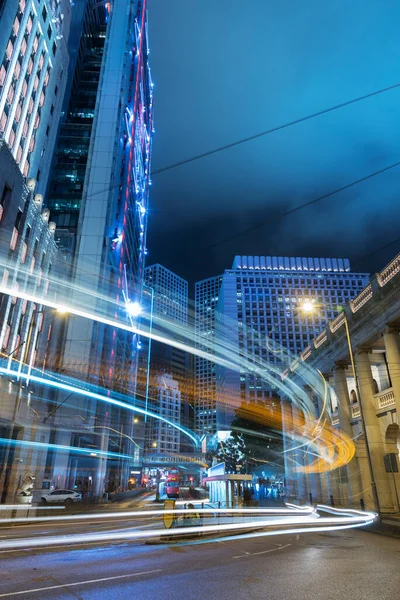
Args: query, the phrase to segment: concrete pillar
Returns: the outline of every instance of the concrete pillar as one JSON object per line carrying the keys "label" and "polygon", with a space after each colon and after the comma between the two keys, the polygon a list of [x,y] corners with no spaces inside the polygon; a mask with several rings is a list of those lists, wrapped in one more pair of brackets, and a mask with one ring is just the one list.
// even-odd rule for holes
{"label": "concrete pillar", "polygon": [[230,505],[230,488],[228,479],[225,483],[226,489],[225,491],[226,501],[225,507],[228,508]]}
{"label": "concrete pillar", "polygon": [[[347,383],[346,372],[346,366],[343,364],[336,364],[334,375],[334,382],[335,390],[338,400],[338,405],[339,425],[340,429],[348,438],[353,439],[354,435],[352,426],[350,420],[350,400]],[[348,482],[347,487],[347,502],[350,504],[355,504],[359,505],[360,499],[362,496],[361,492],[360,469],[355,455],[352,460],[346,465]]]}
{"label": "concrete pillar", "polygon": [[388,474],[385,469],[384,462],[384,446],[379,421],[376,415],[376,401],[374,397],[374,390],[373,381],[369,356],[369,351],[358,351],[355,357],[356,361],[359,387],[361,397],[359,400],[362,404],[364,416],[366,441],[368,444],[370,451],[373,469],[373,473],[377,489],[380,505],[381,512],[392,512],[396,509],[392,495]]}
{"label": "concrete pillar", "polygon": [[232,479],[230,482],[230,494],[231,502],[230,506],[233,508],[235,505],[235,501],[234,486],[234,482]]}
{"label": "concrete pillar", "polygon": [[399,331],[393,328],[388,328],[384,335],[384,340],[387,362],[391,383],[395,398],[397,415],[400,415],[400,379],[398,375],[400,364],[400,338]]}
{"label": "concrete pillar", "polygon": [[[53,477],[56,488],[67,488],[67,479],[69,468],[70,451],[68,449],[56,448],[55,453],[53,471]],[[57,439],[56,443],[61,446],[71,446],[71,439],[72,433],[67,431],[57,431]]]}
{"label": "concrete pillar", "polygon": [[297,475],[295,471],[295,457],[291,448],[293,445],[293,415],[291,402],[283,399],[281,403],[282,411],[282,425],[283,435],[284,457],[285,480],[286,484],[286,491],[288,495],[296,497],[298,496],[297,482]]}

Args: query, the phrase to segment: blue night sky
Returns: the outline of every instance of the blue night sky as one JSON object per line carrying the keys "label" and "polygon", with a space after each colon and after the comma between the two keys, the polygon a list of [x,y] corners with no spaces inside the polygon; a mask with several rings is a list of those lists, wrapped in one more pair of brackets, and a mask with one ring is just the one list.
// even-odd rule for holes
{"label": "blue night sky", "polygon": [[[400,5],[398,0],[186,0],[149,0],[150,38],[152,74],[155,82],[155,129],[153,164],[154,170],[354,98],[400,82]],[[235,254],[322,256],[348,256],[358,270],[377,271],[400,250],[400,243],[370,257],[365,256],[399,237],[399,215],[400,167],[317,204],[223,244],[227,238],[287,210],[400,160],[400,88],[192,163],[153,176],[148,241],[148,264],[158,261],[191,281],[217,274],[230,267]]]}

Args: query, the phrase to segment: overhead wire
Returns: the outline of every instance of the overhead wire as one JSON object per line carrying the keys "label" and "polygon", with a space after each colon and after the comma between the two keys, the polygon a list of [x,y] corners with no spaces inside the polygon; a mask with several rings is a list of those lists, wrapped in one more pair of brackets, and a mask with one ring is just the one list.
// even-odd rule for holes
{"label": "overhead wire", "polygon": [[207,157],[260,138],[310,120],[367,99],[393,90],[400,87],[400,82],[390,86],[377,90],[356,98],[338,104],[303,117],[301,117],[258,133],[224,145],[219,147],[177,162],[155,170],[152,173],[153,175],[162,173]]}

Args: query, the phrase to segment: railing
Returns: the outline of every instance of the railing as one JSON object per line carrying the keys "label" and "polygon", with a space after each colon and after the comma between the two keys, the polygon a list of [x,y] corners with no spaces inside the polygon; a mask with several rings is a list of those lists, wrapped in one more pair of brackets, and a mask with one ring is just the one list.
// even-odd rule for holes
{"label": "railing", "polygon": [[332,334],[333,333],[340,327],[344,324],[346,318],[345,313],[341,312],[333,321],[329,322],[329,326]]}
{"label": "railing", "polygon": [[[380,272],[375,276],[380,287],[383,287],[387,283],[396,275],[400,272],[400,253]],[[373,297],[373,288],[370,282],[355,299],[349,302],[350,308],[353,313],[355,313]],[[346,317],[345,313],[340,313],[335,319],[329,322],[329,326],[331,333],[336,332],[345,322]],[[327,329],[326,329],[313,340],[313,345],[316,349],[328,340]],[[312,354],[312,347],[310,344],[299,354],[302,361],[307,360]],[[282,379],[285,379],[289,374],[288,368],[282,375]],[[354,416],[359,417],[359,412]],[[390,402],[387,398],[385,401]],[[359,410],[358,408],[354,410]]]}
{"label": "railing", "polygon": [[360,417],[360,409],[358,401],[357,403],[354,403],[351,407],[351,417],[354,419]]}
{"label": "railing", "polygon": [[309,344],[300,354],[302,361],[304,361],[311,355],[312,351],[311,347]]}
{"label": "railing", "polygon": [[378,409],[385,408],[394,404],[395,404],[395,396],[392,388],[389,388],[379,393],[375,394],[375,398],[377,399],[377,407]]}
{"label": "railing", "polygon": [[327,340],[327,333],[325,329],[322,333],[317,336],[314,340],[314,344],[315,348],[317,348]]}
{"label": "railing", "polygon": [[332,425],[335,425],[339,424],[339,418],[338,411],[334,411],[331,416],[331,419]]}
{"label": "railing", "polygon": [[358,310],[372,298],[373,293],[371,284],[369,284],[359,295],[354,298],[354,300],[350,301],[350,306],[353,313],[357,312]]}
{"label": "railing", "polygon": [[400,254],[395,257],[394,260],[378,274],[378,280],[381,287],[382,287],[396,275],[400,270]]}

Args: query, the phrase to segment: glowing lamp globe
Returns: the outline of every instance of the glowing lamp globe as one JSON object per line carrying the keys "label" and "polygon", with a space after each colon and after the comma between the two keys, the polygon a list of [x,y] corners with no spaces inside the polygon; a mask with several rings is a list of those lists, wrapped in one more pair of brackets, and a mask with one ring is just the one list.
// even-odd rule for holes
{"label": "glowing lamp globe", "polygon": [[315,308],[313,303],[307,301],[303,303],[301,307],[304,312],[308,314],[310,314],[314,312]]}
{"label": "glowing lamp globe", "polygon": [[141,313],[141,307],[139,303],[140,302],[131,302],[127,303],[126,308],[127,312],[133,317],[138,317]]}

